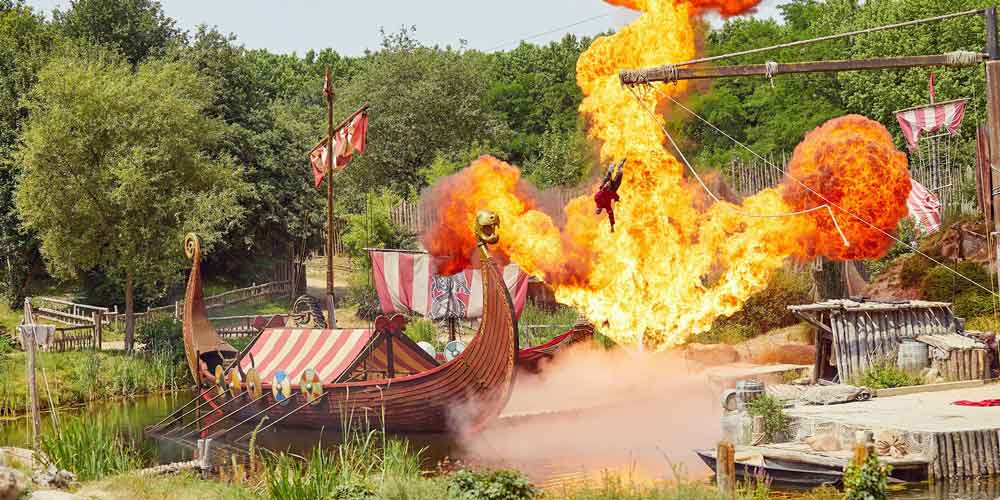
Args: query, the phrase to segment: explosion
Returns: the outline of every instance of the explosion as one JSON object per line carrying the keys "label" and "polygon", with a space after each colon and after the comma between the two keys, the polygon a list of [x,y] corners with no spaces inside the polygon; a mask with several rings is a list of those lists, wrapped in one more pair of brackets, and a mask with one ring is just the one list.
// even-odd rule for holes
{"label": "explosion", "polygon": [[863,217],[890,232],[903,215],[910,184],[905,159],[882,126],[857,115],[835,119],[811,132],[795,150],[789,173],[826,198],[851,246],[845,246],[827,209],[796,216],[771,217],[829,204],[793,180],[744,199],[739,205],[709,199],[702,187],[685,179],[684,165],[664,147],[665,133],[642,107],[656,108],[666,100],[665,94],[679,96],[687,89],[684,81],[661,86],[638,99],[619,83],[617,71],[679,62],[695,58],[694,18],[705,8],[715,8],[730,16],[755,5],[749,0],[607,0],[643,12],[638,19],[614,35],[598,38],[577,62],[577,83],[585,96],[579,110],[590,119],[589,137],[599,143],[602,161],[628,158],[616,208],[617,230],[612,234],[605,215],[595,215],[592,196],[581,196],[569,202],[557,219],[541,208],[537,192],[521,178],[518,168],[485,155],[461,172],[438,183],[425,194],[424,201],[438,209],[439,221],[422,236],[423,245],[439,259],[441,272],[450,273],[468,266],[476,244],[469,230],[477,210],[490,209],[501,218],[499,252],[551,286],[558,302],[574,307],[617,342],[661,350],[683,343],[688,336],[708,330],[716,318],[734,314],[751,295],[764,289],[774,272],[790,257],[805,259],[821,255],[838,259],[879,257],[890,241],[850,213]]}

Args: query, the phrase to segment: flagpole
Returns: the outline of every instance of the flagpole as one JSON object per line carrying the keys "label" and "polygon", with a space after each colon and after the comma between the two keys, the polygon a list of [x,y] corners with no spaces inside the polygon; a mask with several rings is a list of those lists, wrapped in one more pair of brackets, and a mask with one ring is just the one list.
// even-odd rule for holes
{"label": "flagpole", "polygon": [[333,244],[333,198],[334,194],[333,181],[333,163],[334,159],[333,140],[334,131],[333,114],[334,95],[330,78],[330,66],[326,67],[326,83],[324,87],[327,109],[327,133],[326,146],[327,150],[326,161],[327,185],[327,225],[326,254],[327,258],[326,267],[326,295],[325,299],[328,316],[328,328],[336,328],[334,293]]}

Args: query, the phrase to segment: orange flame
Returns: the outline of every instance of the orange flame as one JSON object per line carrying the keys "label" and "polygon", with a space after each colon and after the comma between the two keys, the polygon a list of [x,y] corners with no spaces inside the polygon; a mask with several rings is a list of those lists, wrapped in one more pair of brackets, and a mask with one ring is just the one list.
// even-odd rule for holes
{"label": "orange flame", "polygon": [[787,180],[782,188],[783,198],[793,207],[800,210],[824,204],[828,201],[847,212],[835,211],[837,219],[851,246],[843,246],[830,217],[825,211],[812,212],[810,216],[817,228],[813,231],[804,233],[804,256],[811,257],[821,254],[831,258],[849,260],[880,257],[893,242],[889,237],[851,214],[856,214],[885,232],[893,232],[899,220],[907,214],[906,200],[911,189],[906,155],[897,150],[888,131],[881,124],[858,115],[848,115],[831,120],[809,133],[796,148],[789,164],[789,174],[801,183]]}
{"label": "orange flame", "polygon": [[[887,243],[844,212],[834,211],[853,244],[845,250],[825,210],[794,217],[748,217],[744,214],[781,214],[821,205],[814,195],[793,184],[763,191],[742,201],[741,205],[707,200],[704,190],[684,179],[684,166],[664,148],[665,133],[617,78],[617,71],[685,61],[695,57],[695,30],[691,19],[710,3],[702,0],[683,3],[667,0],[613,0],[643,12],[638,19],[612,36],[597,38],[577,62],[577,81],[585,96],[579,110],[590,118],[589,136],[600,143],[602,160],[628,158],[616,213],[616,232],[611,234],[606,216],[594,214],[594,200],[588,195],[571,200],[559,214],[543,211],[537,192],[521,179],[519,169],[486,155],[429,190],[424,201],[438,208],[439,222],[422,236],[424,245],[434,256],[445,257],[441,270],[448,273],[466,267],[475,246],[470,230],[476,210],[490,209],[501,217],[499,252],[553,287],[557,301],[574,307],[619,343],[640,343],[657,351],[682,343],[690,335],[708,330],[716,318],[737,312],[749,296],[765,288],[772,274],[790,257],[808,258],[821,253],[836,258],[872,257],[885,250]],[[904,213],[908,182],[905,157],[896,150],[883,127],[861,117],[844,117],[817,129],[796,149],[791,171],[832,201],[890,230]],[[686,88],[685,81],[660,87],[663,92],[679,96]],[[652,109],[663,103],[655,91],[639,98]],[[710,2],[725,13],[724,5],[749,5],[748,1]]]}

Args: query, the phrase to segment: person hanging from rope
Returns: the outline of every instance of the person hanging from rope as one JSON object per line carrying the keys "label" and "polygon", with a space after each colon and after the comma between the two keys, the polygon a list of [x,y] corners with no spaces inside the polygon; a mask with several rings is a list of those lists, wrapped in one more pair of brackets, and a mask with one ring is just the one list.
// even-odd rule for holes
{"label": "person hanging from rope", "polygon": [[616,166],[613,160],[609,165],[608,169],[599,190],[594,196],[596,207],[595,214],[601,214],[602,210],[606,210],[608,215],[612,234],[614,231],[615,220],[613,208],[613,202],[620,200],[617,191],[621,184],[623,173],[623,167],[626,159],[622,159],[617,166],[617,173],[614,171]]}

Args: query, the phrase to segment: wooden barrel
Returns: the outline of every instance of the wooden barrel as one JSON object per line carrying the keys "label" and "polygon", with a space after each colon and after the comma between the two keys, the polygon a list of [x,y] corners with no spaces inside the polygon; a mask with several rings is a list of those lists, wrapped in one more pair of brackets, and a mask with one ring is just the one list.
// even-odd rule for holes
{"label": "wooden barrel", "polygon": [[737,382],[736,387],[737,400],[739,409],[745,409],[750,402],[764,394],[765,392],[764,384],[760,380],[754,379],[748,380],[741,380]]}
{"label": "wooden barrel", "polygon": [[899,346],[897,358],[897,365],[904,370],[911,372],[918,372],[929,366],[929,360],[928,345],[921,342],[909,340],[903,340]]}

